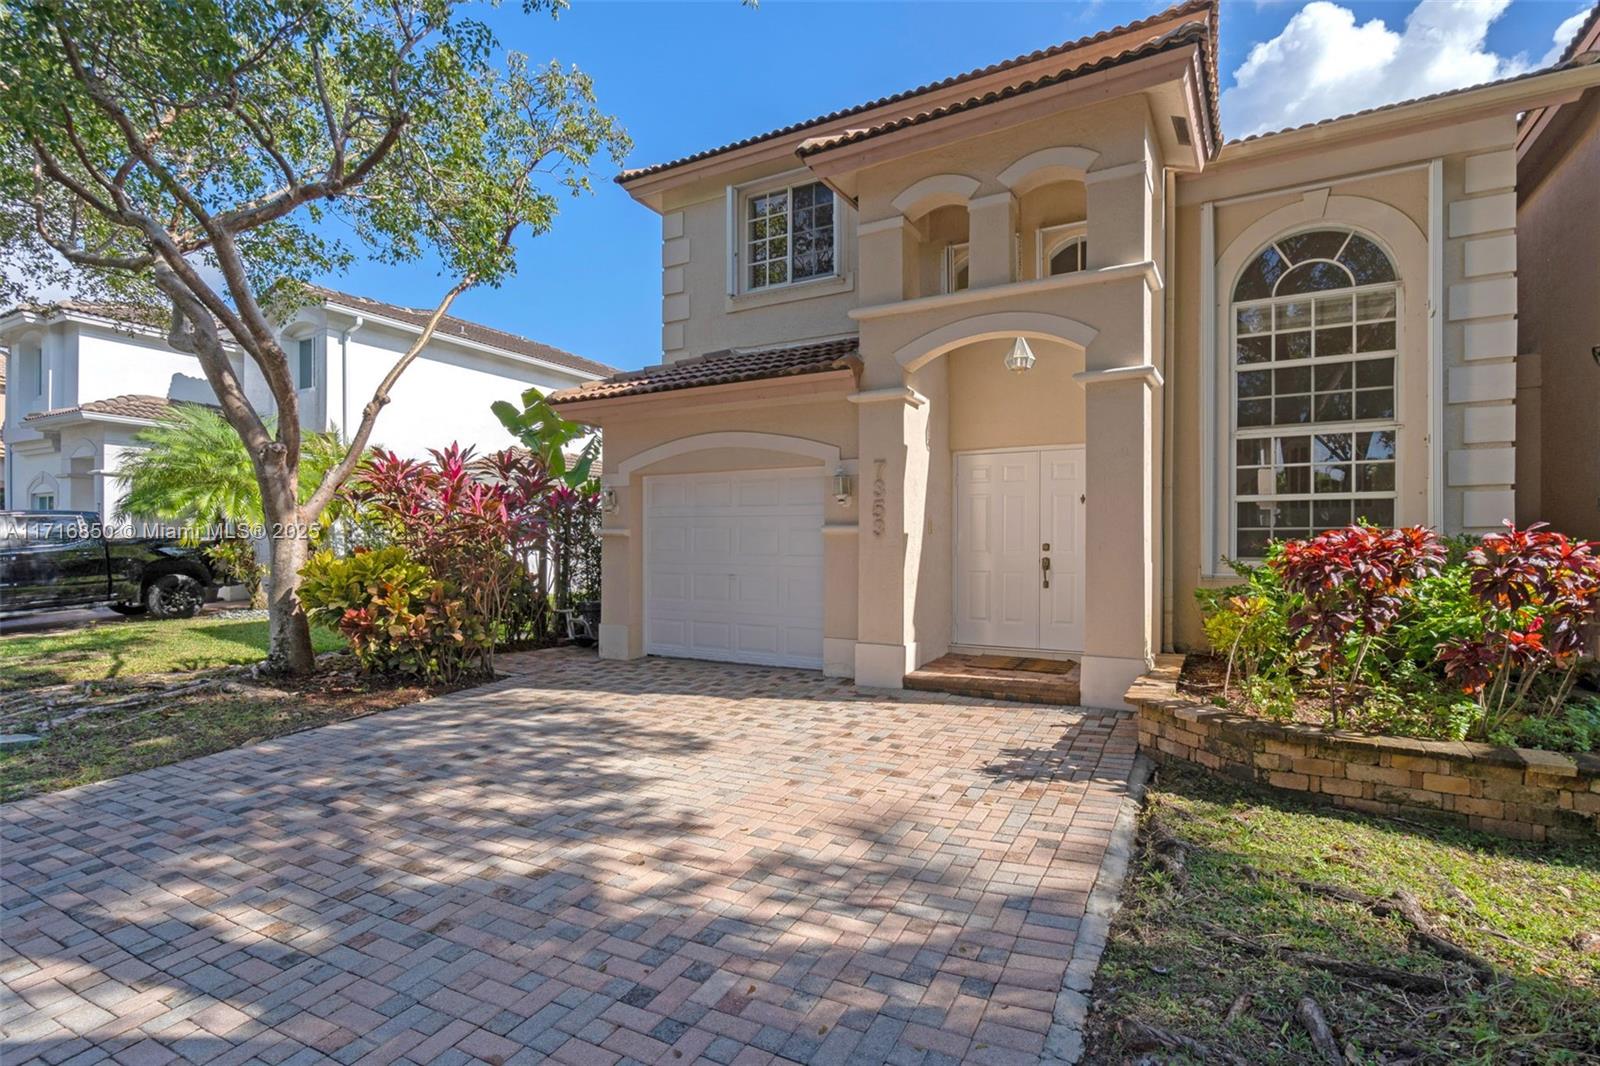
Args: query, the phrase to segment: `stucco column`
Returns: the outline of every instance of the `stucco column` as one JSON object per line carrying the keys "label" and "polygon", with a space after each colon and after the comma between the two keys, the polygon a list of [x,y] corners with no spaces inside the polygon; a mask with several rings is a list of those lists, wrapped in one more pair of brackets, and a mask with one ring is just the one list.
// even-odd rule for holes
{"label": "stucco column", "polygon": [[1009,190],[989,195],[976,197],[969,201],[969,287],[975,288],[1013,282],[1016,253],[1017,200]]}
{"label": "stucco column", "polygon": [[857,228],[858,286],[862,307],[898,302],[906,298],[907,290],[908,264],[914,263],[915,247],[920,235],[915,225],[902,216],[861,223]]}
{"label": "stucco column", "polygon": [[1126,164],[1099,171],[1092,171],[1086,177],[1087,237],[1088,267],[1097,268],[1154,259],[1153,230],[1154,183],[1146,165]]}
{"label": "stucco column", "polygon": [[603,484],[616,493],[617,509],[602,516],[602,557],[601,620],[599,635],[599,656],[604,659],[625,660],[643,656],[643,575],[642,532],[643,492],[639,479],[623,482],[616,479],[604,479]]}
{"label": "stucco column", "polygon": [[905,673],[914,667],[914,650],[909,643],[909,621],[904,582],[908,533],[904,521],[908,466],[908,446],[914,420],[908,392],[902,385],[877,389],[864,389],[853,398],[858,405],[860,451],[858,493],[861,507],[858,558],[858,632],[855,650],[855,680],[859,685],[900,689]]}
{"label": "stucco column", "polygon": [[1151,666],[1157,621],[1152,604],[1155,576],[1155,478],[1153,445],[1154,389],[1160,385],[1160,374],[1151,366],[1125,366],[1084,372],[1076,376],[1086,389],[1086,634],[1081,676],[1082,703],[1086,706],[1114,708],[1124,706],[1123,696],[1130,684]]}

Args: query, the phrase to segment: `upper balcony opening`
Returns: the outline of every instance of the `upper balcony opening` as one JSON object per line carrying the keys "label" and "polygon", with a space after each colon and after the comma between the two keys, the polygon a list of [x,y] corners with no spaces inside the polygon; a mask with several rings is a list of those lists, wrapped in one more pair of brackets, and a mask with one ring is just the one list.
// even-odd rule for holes
{"label": "upper balcony opening", "polygon": [[1087,265],[1087,197],[1085,183],[1075,180],[1059,180],[1040,185],[1018,197],[1019,280],[1031,280],[1080,271]]}

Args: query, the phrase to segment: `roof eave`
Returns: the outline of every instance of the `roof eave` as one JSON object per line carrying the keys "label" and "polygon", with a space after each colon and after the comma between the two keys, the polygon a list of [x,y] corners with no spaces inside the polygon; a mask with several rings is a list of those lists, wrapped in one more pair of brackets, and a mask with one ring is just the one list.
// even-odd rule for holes
{"label": "roof eave", "polygon": [[[490,354],[516,362],[539,366],[580,382],[593,379],[595,370],[565,366],[556,362],[494,345],[435,330],[429,341],[451,344],[466,349]],[[362,308],[343,303],[331,298],[325,298],[315,305],[345,316],[362,319],[364,323],[378,324],[420,337],[424,327],[379,313],[369,308]],[[615,372],[613,368],[595,363],[600,372]]]}
{"label": "roof eave", "polygon": [[[920,109],[935,108],[1032,80],[1060,70],[1075,52],[1094,53],[1124,39],[1149,39],[1147,34],[1165,20],[1176,26],[1205,10],[1213,44],[1217,21],[1215,2],[1183,3],[1121,27],[1104,38],[1086,37],[1078,47],[993,69],[959,80],[885,98],[881,104],[856,110],[847,109],[762,135],[748,143],[712,151],[706,155],[639,169],[638,173],[623,172],[614,180],[639,202],[661,212],[667,192],[722,172],[792,159],[797,143],[811,138],[835,135],[847,129],[874,125],[904,113],[914,104]],[[1202,77],[1209,81],[1215,73],[1215,63],[1204,59]],[[1204,92],[1209,102],[1216,96],[1210,87]],[[1214,127],[1209,127],[1206,138],[1214,138]]]}
{"label": "roof eave", "polygon": [[[971,136],[970,127],[981,124],[987,130],[1020,124],[1059,112],[1063,106],[1080,107],[1148,90],[1177,80],[1188,89],[1202,45],[1194,41],[1135,58],[996,101],[980,103],[949,114],[931,118],[841,144],[816,144],[820,138],[807,139],[813,147],[796,149],[806,166],[825,180],[894,158],[933,148]],[[1204,163],[1204,150],[1196,140],[1196,169]]]}
{"label": "roof eave", "polygon": [[1600,64],[1592,66],[1559,69],[1536,75],[1342,118],[1223,145],[1217,160],[1220,165],[1259,159],[1353,139],[1387,135],[1421,123],[1447,117],[1459,121],[1480,113],[1486,115],[1512,113],[1571,102],[1587,88],[1600,84]]}
{"label": "roof eave", "polygon": [[848,364],[802,373],[779,374],[756,379],[637,393],[629,395],[591,398],[577,397],[551,401],[553,407],[566,418],[588,424],[597,416],[620,410],[629,411],[654,403],[675,402],[685,405],[723,404],[765,400],[768,393],[776,390],[788,398],[803,399],[837,390],[841,384],[853,387],[857,379],[858,366]]}
{"label": "roof eave", "polygon": [[22,421],[23,425],[33,428],[52,429],[92,422],[148,428],[158,425],[157,420],[137,417],[74,409],[37,417],[25,416]]}

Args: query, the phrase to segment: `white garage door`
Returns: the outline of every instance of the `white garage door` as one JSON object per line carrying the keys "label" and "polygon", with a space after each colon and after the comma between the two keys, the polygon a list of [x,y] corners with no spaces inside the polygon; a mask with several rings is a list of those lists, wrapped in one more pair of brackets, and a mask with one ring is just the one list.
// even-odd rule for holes
{"label": "white garage door", "polygon": [[645,651],[650,654],[821,669],[822,662],[822,525],[825,484],[823,476],[813,469],[659,476],[645,478]]}

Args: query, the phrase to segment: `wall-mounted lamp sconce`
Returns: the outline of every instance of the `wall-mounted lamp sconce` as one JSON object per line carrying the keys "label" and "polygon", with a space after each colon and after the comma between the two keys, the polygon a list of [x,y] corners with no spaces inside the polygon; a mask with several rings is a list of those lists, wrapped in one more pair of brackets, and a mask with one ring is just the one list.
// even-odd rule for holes
{"label": "wall-mounted lamp sconce", "polygon": [[613,514],[618,510],[619,502],[616,490],[611,488],[605,488],[601,494],[601,506],[604,513]]}
{"label": "wall-mounted lamp sconce", "polygon": [[844,467],[840,465],[835,471],[832,479],[834,500],[841,507],[848,506],[854,491],[854,478],[846,471]]}
{"label": "wall-mounted lamp sconce", "polygon": [[1034,354],[1026,340],[1018,335],[1004,361],[1006,368],[1015,373],[1022,373],[1032,368],[1036,360]]}

